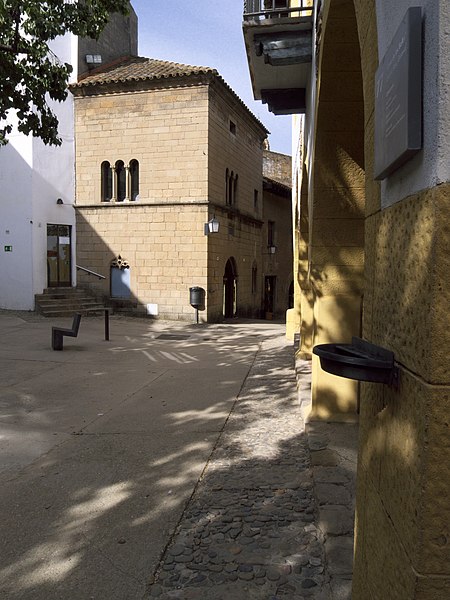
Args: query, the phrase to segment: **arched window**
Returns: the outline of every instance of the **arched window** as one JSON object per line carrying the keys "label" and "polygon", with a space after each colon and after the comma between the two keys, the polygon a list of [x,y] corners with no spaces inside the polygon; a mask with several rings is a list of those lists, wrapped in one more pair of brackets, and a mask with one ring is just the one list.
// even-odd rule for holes
{"label": "arched window", "polygon": [[228,205],[232,206],[233,205],[233,201],[234,185],[233,187],[234,174],[232,170],[229,180],[228,191]]}
{"label": "arched window", "polygon": [[134,159],[130,161],[129,169],[130,179],[130,188],[131,192],[130,197],[133,202],[139,199],[139,162]]}
{"label": "arched window", "polygon": [[237,203],[238,187],[238,174],[235,175],[233,171],[230,172],[228,168],[226,170],[226,174],[225,178],[226,182],[226,188],[225,192],[226,204],[229,206],[233,206]]}
{"label": "arched window", "polygon": [[226,172],[225,180],[226,184],[225,195],[226,204],[228,204],[229,184],[229,171],[227,167]]}
{"label": "arched window", "polygon": [[115,171],[117,186],[116,185],[117,195],[117,201],[124,201],[126,194],[126,172],[123,160],[118,160],[115,165]]}
{"label": "arched window", "polygon": [[256,261],[254,261],[252,266],[251,283],[251,288],[252,294],[256,294],[257,290],[257,265]]}
{"label": "arched window", "polygon": [[104,161],[101,165],[101,202],[109,202],[112,197],[112,172],[110,163],[108,161]]}

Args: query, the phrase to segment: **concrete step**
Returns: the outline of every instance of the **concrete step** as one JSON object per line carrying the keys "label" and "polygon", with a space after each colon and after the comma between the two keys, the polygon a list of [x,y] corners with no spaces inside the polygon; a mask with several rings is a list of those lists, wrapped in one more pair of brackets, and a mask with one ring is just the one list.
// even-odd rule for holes
{"label": "concrete step", "polygon": [[102,314],[105,308],[105,306],[87,293],[85,289],[69,288],[48,288],[41,294],[35,295],[36,307],[36,311],[44,316],[49,317],[72,316],[76,313],[80,313],[85,316],[89,315]]}
{"label": "concrete step", "polygon": [[79,288],[73,287],[55,287],[53,288],[47,288],[43,290],[43,295],[65,296],[72,295],[77,295],[85,293],[85,290]]}
{"label": "concrete step", "polygon": [[87,316],[100,316],[104,314],[105,306],[100,306],[96,308],[84,309],[83,308],[74,310],[75,309],[67,309],[63,307],[49,309],[41,313],[44,316],[49,318],[58,317],[73,317],[75,313],[79,313],[86,317]]}
{"label": "concrete step", "polygon": [[81,296],[78,298],[48,298],[50,299],[35,298],[41,307],[52,306],[56,304],[61,304],[69,306],[73,306],[93,304],[101,304],[91,297]]}

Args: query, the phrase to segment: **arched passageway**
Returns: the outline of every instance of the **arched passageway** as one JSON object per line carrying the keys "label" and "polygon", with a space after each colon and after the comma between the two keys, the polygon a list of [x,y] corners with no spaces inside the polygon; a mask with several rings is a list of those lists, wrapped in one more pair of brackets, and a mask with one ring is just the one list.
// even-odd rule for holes
{"label": "arched passageway", "polygon": [[[361,60],[357,23],[353,0],[345,0],[340,2],[331,1],[322,34],[320,72],[312,169],[313,178],[309,188],[309,233],[308,274],[312,292],[311,305],[313,328],[313,345],[334,341],[350,341],[353,335],[361,336],[361,324],[364,271],[365,168],[364,163],[364,105]],[[358,384],[351,380],[337,379],[321,370],[318,359],[314,356],[313,379],[313,412],[319,418],[356,413],[358,399]]]}

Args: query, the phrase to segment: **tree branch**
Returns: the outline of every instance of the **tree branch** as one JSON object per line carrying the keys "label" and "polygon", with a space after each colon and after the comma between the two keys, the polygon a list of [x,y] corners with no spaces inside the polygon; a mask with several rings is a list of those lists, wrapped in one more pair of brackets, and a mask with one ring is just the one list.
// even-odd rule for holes
{"label": "tree branch", "polygon": [[31,52],[27,48],[16,45],[14,46],[15,47],[2,44],[0,44],[0,52],[5,52],[16,55],[17,54],[28,54]]}

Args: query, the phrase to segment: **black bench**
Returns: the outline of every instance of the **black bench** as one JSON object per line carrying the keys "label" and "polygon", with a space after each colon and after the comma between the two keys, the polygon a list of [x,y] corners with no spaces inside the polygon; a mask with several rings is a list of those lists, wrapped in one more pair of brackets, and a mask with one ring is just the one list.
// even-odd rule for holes
{"label": "black bench", "polygon": [[76,313],[74,316],[72,325],[71,329],[64,328],[52,327],[52,349],[57,351],[63,350],[63,337],[66,336],[73,337],[77,337],[81,319],[82,314]]}

